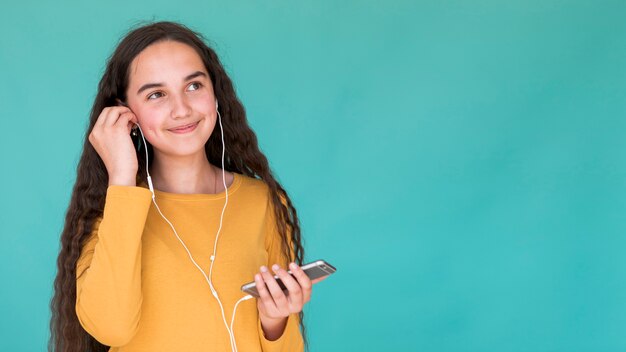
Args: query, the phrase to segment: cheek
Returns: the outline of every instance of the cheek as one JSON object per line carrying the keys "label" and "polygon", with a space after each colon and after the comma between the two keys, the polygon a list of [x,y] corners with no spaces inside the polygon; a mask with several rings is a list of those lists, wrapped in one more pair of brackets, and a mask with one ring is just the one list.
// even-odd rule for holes
{"label": "cheek", "polygon": [[134,112],[137,118],[142,129],[146,132],[150,132],[154,130],[159,126],[162,119],[163,112],[159,108],[147,106],[136,108]]}
{"label": "cheek", "polygon": [[205,96],[201,97],[197,97],[199,98],[190,100],[191,108],[197,113],[204,115],[210,114],[215,112],[214,99],[209,96]]}

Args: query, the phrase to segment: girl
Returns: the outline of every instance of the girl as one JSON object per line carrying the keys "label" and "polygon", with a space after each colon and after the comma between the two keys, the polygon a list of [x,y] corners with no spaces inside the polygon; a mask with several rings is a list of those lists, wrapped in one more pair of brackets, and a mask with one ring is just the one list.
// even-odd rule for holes
{"label": "girl", "polygon": [[[309,301],[313,283],[300,268],[304,255],[297,213],[285,191],[274,177],[252,131],[247,123],[244,109],[215,52],[204,43],[201,36],[182,25],[170,22],[158,22],[131,31],[120,43],[109,59],[96,96],[62,236],[52,309],[50,349],[56,351],[292,351],[303,350],[305,344],[302,308]],[[260,297],[248,302],[240,287],[254,278]],[[289,292],[283,292],[273,277],[273,272],[281,278]],[[287,274],[287,264],[294,276]]]}

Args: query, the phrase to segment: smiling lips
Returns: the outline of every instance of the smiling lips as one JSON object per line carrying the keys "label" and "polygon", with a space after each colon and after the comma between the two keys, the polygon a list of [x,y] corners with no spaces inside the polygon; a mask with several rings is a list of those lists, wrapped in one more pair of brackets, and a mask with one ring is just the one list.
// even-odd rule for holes
{"label": "smiling lips", "polygon": [[198,123],[199,122],[194,122],[196,123],[193,123],[186,125],[173,129],[169,129],[168,131],[179,134],[187,133],[193,131],[197,127]]}

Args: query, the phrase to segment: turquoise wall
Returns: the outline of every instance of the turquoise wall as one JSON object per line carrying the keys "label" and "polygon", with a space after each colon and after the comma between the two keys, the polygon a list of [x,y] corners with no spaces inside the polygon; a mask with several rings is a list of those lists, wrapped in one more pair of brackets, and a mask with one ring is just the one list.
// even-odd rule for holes
{"label": "turquoise wall", "polygon": [[4,280],[0,294],[2,351],[43,351],[48,338],[49,308],[61,231],[90,108],[103,67],[118,40],[137,20],[178,20],[210,37],[234,82],[265,153],[299,209],[309,259],[324,258],[338,267],[338,274],[318,285],[307,309],[311,351],[626,351],[626,220],[626,22],[625,1],[341,1],[238,1],[147,1],[111,1],[11,2],[0,10],[0,115],[2,119],[0,223],[0,277]]}

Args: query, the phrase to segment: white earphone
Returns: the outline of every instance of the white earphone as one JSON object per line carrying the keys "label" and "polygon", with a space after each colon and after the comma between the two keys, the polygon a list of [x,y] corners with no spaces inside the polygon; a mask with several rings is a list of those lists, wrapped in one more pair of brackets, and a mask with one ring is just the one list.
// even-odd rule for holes
{"label": "white earphone", "polygon": [[[171,222],[164,216],[156,202],[155,198],[155,194],[151,178],[148,169],[148,155],[147,148],[144,147],[146,158],[146,170],[148,185],[152,195],[152,199],[155,206],[161,216],[170,226],[176,236],[187,252],[189,257],[198,270],[202,273],[208,283],[213,296],[215,297],[220,307],[223,320],[231,341],[231,348],[233,352],[237,352],[234,333],[233,329],[236,310],[240,302],[254,298],[250,295],[247,295],[238,300],[234,307],[230,327],[227,322],[223,306],[218,294],[212,282],[212,271],[216,257],[217,243],[222,227],[224,213],[228,203],[228,189],[226,185],[225,178],[224,162],[225,150],[224,133],[220,115],[218,108],[218,102],[216,98],[215,105],[221,132],[222,146],[222,178],[225,191],[225,203],[221,213],[220,222],[215,241],[212,255],[210,257],[211,262],[208,276],[196,262],[187,247],[177,233]],[[144,135],[139,124],[136,124],[141,134],[145,146],[147,146]]]}

